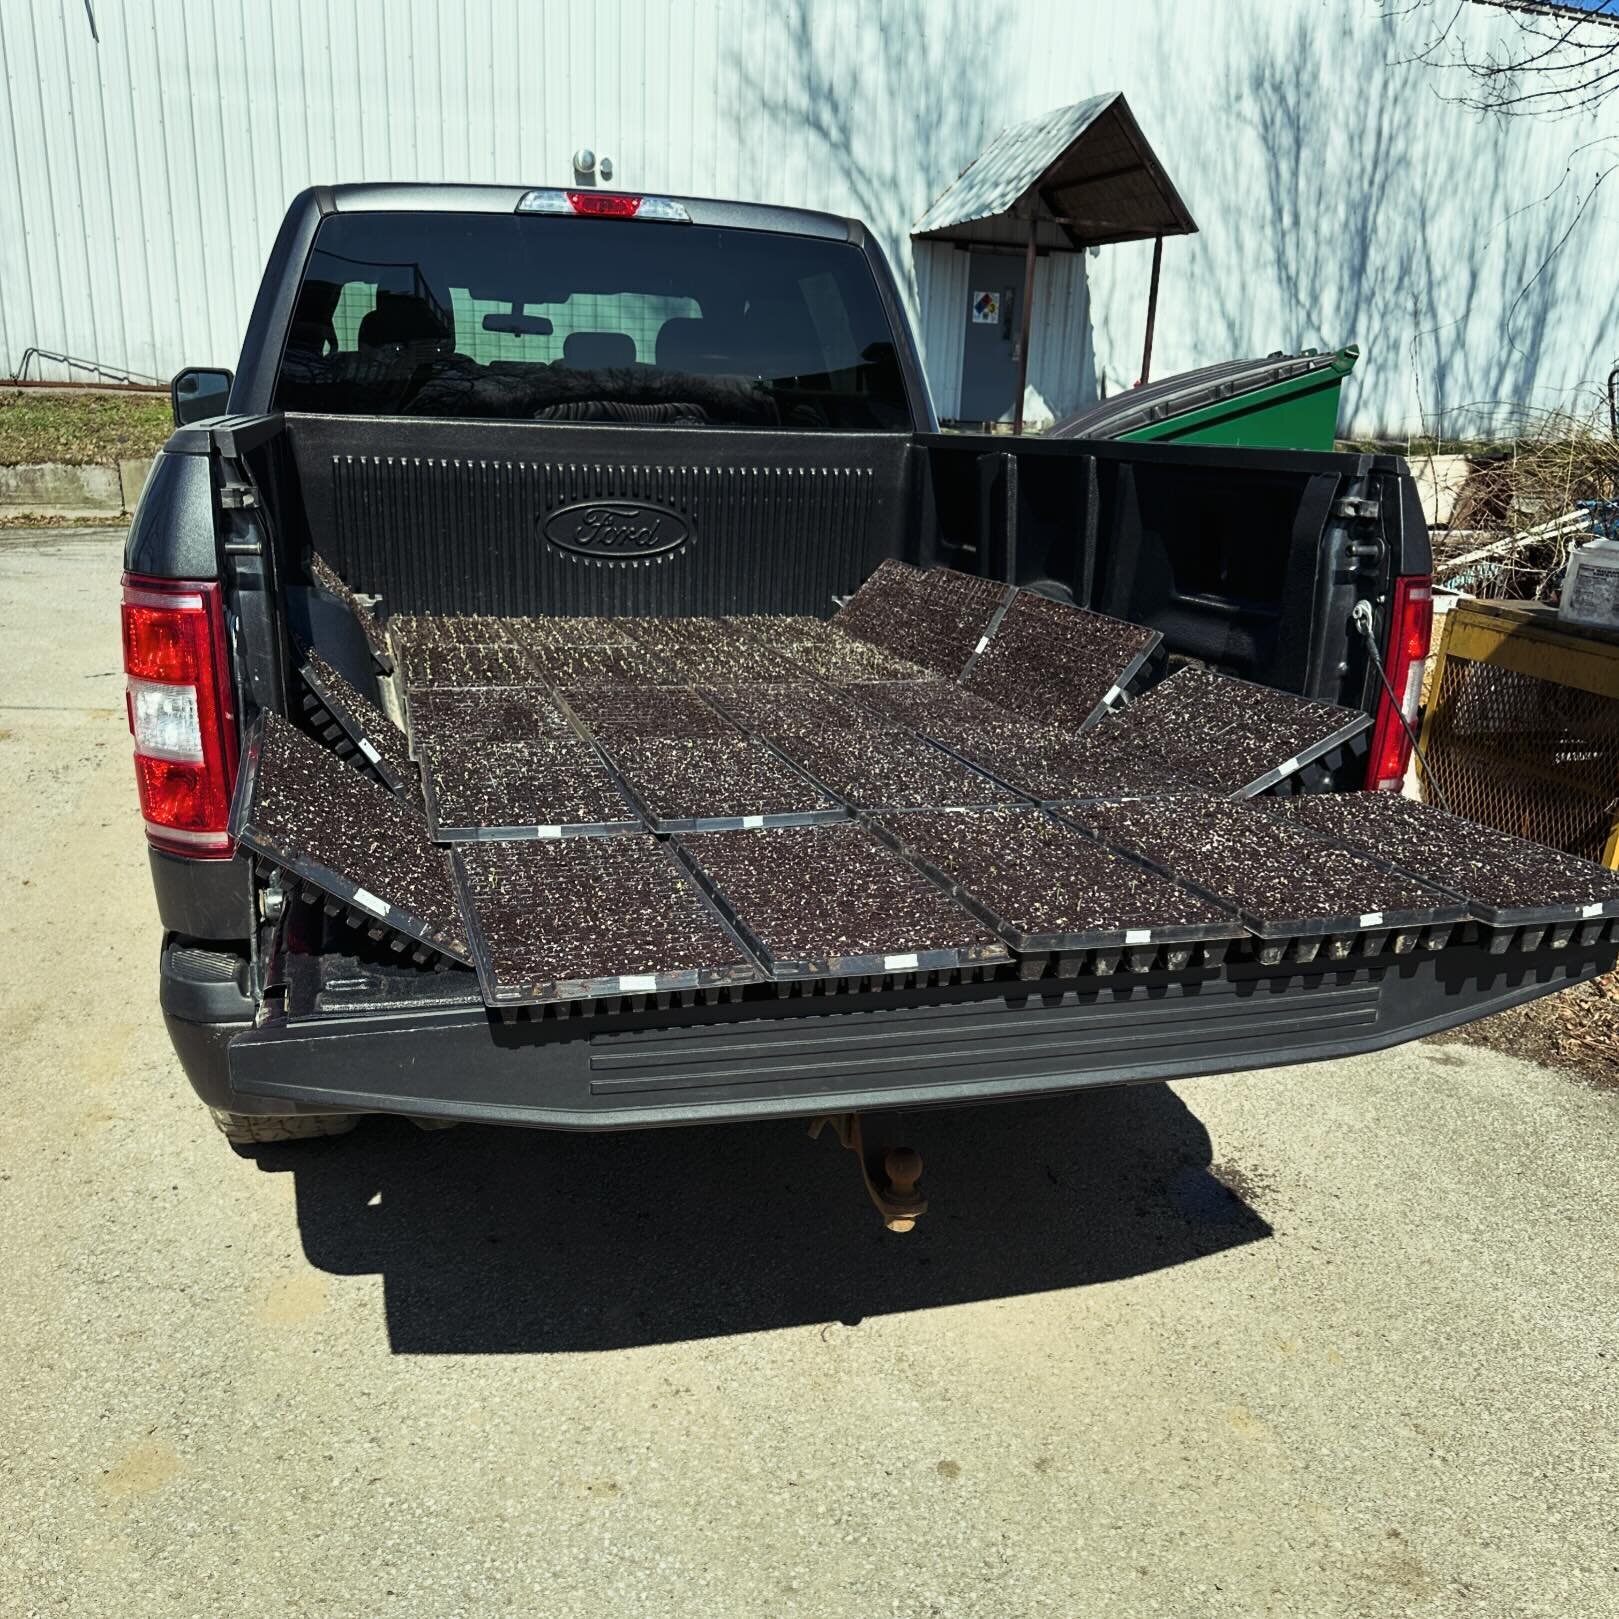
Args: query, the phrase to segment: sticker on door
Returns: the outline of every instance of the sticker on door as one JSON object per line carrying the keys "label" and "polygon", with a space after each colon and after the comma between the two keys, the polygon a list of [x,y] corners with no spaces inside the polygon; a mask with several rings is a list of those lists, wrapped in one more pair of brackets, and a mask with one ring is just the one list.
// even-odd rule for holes
{"label": "sticker on door", "polygon": [[999,293],[992,291],[975,291],[971,305],[972,319],[975,323],[994,324],[1000,320],[1001,312],[1001,299]]}

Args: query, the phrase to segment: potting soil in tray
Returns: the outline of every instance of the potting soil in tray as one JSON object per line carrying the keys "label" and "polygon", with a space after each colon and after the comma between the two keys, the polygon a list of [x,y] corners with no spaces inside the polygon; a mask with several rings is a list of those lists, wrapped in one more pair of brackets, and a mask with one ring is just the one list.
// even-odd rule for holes
{"label": "potting soil in tray", "polygon": [[930,678],[930,671],[843,631],[839,625],[811,618],[731,620],[742,625],[750,643],[773,653],[792,668],[828,681],[911,680]]}
{"label": "potting soil in tray", "polygon": [[949,735],[942,726],[938,739],[954,751],[1027,796],[1044,803],[1058,804],[1101,799],[1131,798],[1155,793],[1194,790],[1198,784],[1190,783],[1150,754],[1126,745],[1108,720],[1079,735],[1018,720],[991,725],[965,725]]}
{"label": "potting soil in tray", "polygon": [[639,817],[618,790],[609,772],[589,743],[576,739],[536,739],[525,742],[431,748],[421,758],[430,825],[437,840],[458,842],[488,839],[555,838],[641,829]]}
{"label": "potting soil in tray", "polygon": [[1050,725],[1077,730],[1093,721],[1129,684],[1162,637],[1158,631],[1019,591],[1007,608],[987,647],[974,660],[962,680],[968,690],[1010,711]]}
{"label": "potting soil in tray", "polygon": [[710,822],[746,825],[842,818],[847,813],[838,801],[822,791],[764,743],[734,733],[730,736],[666,737],[615,740],[605,745],[609,760],[656,831],[691,829]]}
{"label": "potting soil in tray", "polygon": [[827,686],[805,680],[787,684],[728,684],[703,688],[703,695],[749,734],[768,738],[774,735],[827,730],[890,728],[895,724]]}
{"label": "potting soil in tray", "polygon": [[693,880],[652,836],[633,835],[615,838],[464,845],[455,850],[455,864],[469,917],[480,982],[488,1003],[502,1005],[645,993],[758,980],[759,974],[737,937],[719,917]]}
{"label": "potting soil in tray", "polygon": [[665,663],[640,646],[612,646],[551,649],[533,648],[527,653],[538,676],[549,685],[561,689],[591,685],[615,684],[641,686],[684,683]]}
{"label": "potting soil in tray", "polygon": [[1235,907],[1248,927],[1265,938],[1333,931],[1361,931],[1459,920],[1465,912],[1449,895],[1380,866],[1254,804],[1199,795],[1171,795],[1119,803],[1091,805],[1065,814],[1105,842],[1128,850]]}
{"label": "potting soil in tray", "polygon": [[569,738],[575,734],[565,713],[545,687],[533,685],[516,687],[414,689],[407,692],[406,707],[413,757],[436,745],[460,747],[483,743]]}
{"label": "potting soil in tray", "polygon": [[851,682],[841,684],[838,690],[893,723],[898,723],[921,734],[942,740],[971,726],[1004,724],[1015,718],[995,704],[964,690],[954,681],[937,679],[925,681],[875,682]]}
{"label": "potting soil in tray", "polygon": [[1244,931],[1233,912],[1114,852],[1040,810],[1013,808],[958,813],[928,812],[875,817],[873,823],[927,868],[954,886],[1014,948],[1064,950],[1242,936]]}
{"label": "potting soil in tray", "polygon": [[443,615],[395,614],[388,620],[387,628],[396,645],[405,650],[429,646],[482,645],[522,645],[524,627],[541,621],[482,615]]}
{"label": "potting soil in tray", "polygon": [[986,642],[1011,587],[941,568],[918,575],[901,567],[886,572],[880,568],[832,621],[837,627],[894,655],[948,678],[957,677]]}
{"label": "potting soil in tray", "polygon": [[845,802],[860,809],[946,808],[1014,802],[1017,795],[927,742],[899,730],[846,730],[775,734],[769,739],[794,763]]}
{"label": "potting soil in tray", "polygon": [[604,741],[629,737],[712,737],[737,735],[737,726],[689,687],[670,686],[644,687],[610,685],[606,686],[562,689],[560,697],[584,729]]}
{"label": "potting soil in tray", "polygon": [[679,835],[673,844],[703,881],[762,962],[780,979],[925,971],[1008,959],[1006,947],[992,932],[908,863],[855,823],[837,825]]}
{"label": "potting soil in tray", "polygon": [[1188,668],[1181,670],[1136,698],[1116,718],[1117,732],[1143,753],[1150,753],[1196,784],[1227,795],[1261,790],[1359,733],[1371,723],[1368,716],[1358,711],[1308,699],[1216,673]]}
{"label": "potting soil in tray", "polygon": [[1357,850],[1394,865],[1468,900],[1477,916],[1487,921],[1576,920],[1619,915],[1619,875],[1586,860],[1391,793],[1308,794],[1277,802],[1277,811]]}
{"label": "potting soil in tray", "polygon": [[448,644],[431,641],[405,645],[403,656],[405,682],[408,688],[461,688],[521,686],[534,683],[537,677],[536,667],[525,649],[509,643],[475,644],[460,643]]}
{"label": "potting soil in tray", "polygon": [[300,672],[307,686],[389,788],[398,792],[414,785],[416,773],[410,759],[408,741],[404,732],[327,661],[312,651],[307,657]]}
{"label": "potting soil in tray", "polygon": [[622,647],[634,644],[628,627],[635,621],[625,618],[580,616],[563,617],[524,618],[511,620],[513,637],[522,644],[541,650],[582,649],[596,647]]}
{"label": "potting soil in tray", "polygon": [[459,960],[471,959],[445,851],[435,846],[422,815],[273,713],[264,713],[254,730],[232,805],[231,830],[238,843],[388,929],[407,935]]}

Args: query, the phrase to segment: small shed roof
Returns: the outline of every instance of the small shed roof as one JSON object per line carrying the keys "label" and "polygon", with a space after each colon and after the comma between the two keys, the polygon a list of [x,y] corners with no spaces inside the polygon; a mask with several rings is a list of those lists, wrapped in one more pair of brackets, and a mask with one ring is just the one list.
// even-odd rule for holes
{"label": "small shed roof", "polygon": [[1029,219],[1035,219],[1037,245],[1061,250],[1189,233],[1198,229],[1162,165],[1143,136],[1121,92],[1110,92],[1045,114],[1002,131],[956,181],[941,194],[912,229],[914,238],[1021,247],[1027,244]]}

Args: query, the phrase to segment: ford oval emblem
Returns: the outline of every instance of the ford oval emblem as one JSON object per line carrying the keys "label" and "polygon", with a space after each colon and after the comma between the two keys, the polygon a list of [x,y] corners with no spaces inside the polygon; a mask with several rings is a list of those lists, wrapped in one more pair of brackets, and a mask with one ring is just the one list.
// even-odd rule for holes
{"label": "ford oval emblem", "polygon": [[633,500],[579,502],[552,512],[544,519],[543,530],[546,540],[558,549],[601,561],[631,561],[672,552],[687,543],[692,534],[686,518],[668,508]]}

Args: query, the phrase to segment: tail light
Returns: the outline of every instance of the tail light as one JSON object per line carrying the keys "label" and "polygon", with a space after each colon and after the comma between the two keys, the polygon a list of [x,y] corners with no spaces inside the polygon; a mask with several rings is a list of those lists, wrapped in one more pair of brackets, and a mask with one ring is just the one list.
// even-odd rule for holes
{"label": "tail light", "polygon": [[1369,790],[1400,792],[1410,760],[1411,742],[1405,725],[1416,729],[1423,673],[1431,642],[1433,613],[1431,576],[1400,577],[1395,583],[1390,634],[1384,659],[1389,686],[1399,699],[1398,712],[1388,690],[1380,690],[1366,779]]}
{"label": "tail light", "polygon": [[685,206],[669,198],[602,191],[542,188],[528,191],[518,200],[516,212],[535,214],[573,215],[602,218],[627,218],[670,223],[691,223],[690,215]]}
{"label": "tail light", "polygon": [[157,580],[126,574],[123,580],[122,629],[129,723],[133,738],[138,791],[149,842],[162,850],[200,858],[227,858],[234,852],[227,828],[237,765],[237,750],[220,589],[218,582]]}

